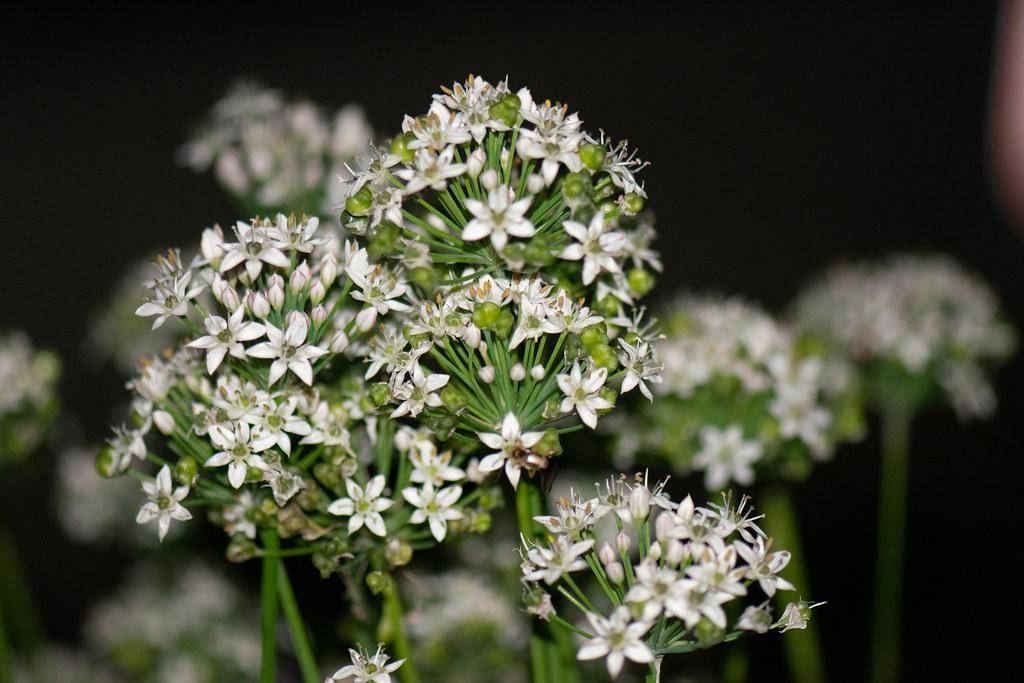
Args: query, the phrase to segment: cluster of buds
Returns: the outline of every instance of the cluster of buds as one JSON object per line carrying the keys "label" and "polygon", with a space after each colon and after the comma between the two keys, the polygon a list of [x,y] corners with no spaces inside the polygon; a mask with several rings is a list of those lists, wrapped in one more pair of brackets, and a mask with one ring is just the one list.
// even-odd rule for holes
{"label": "cluster of buds", "polygon": [[[575,633],[582,641],[577,657],[581,660],[605,658],[610,676],[617,677],[627,659],[640,664],[652,665],[666,655],[683,653],[733,640],[746,633],[804,628],[810,605],[799,601],[789,604],[779,619],[773,618],[769,600],[779,591],[792,591],[795,587],[779,574],[791,560],[789,552],[777,549],[756,523],[761,517],[754,514],[745,497],[736,506],[728,493],[720,503],[696,508],[689,496],[677,503],[664,492],[665,481],[650,487],[644,474],[630,481],[623,477],[610,479],[594,498],[586,499],[574,493],[559,502],[555,515],[535,517],[550,535],[547,542],[527,543],[523,551],[524,601],[529,612]],[[553,596],[582,611],[588,621],[581,626],[559,615]],[[615,540],[599,542],[599,522],[609,518],[614,521]],[[573,578],[579,572],[588,572],[589,582]]]}
{"label": "cluster of buds", "polygon": [[60,362],[52,352],[34,349],[28,337],[22,332],[11,332],[0,336],[0,466],[17,461],[34,453],[45,437],[58,412],[57,384],[60,373]]}
{"label": "cluster of buds", "polygon": [[702,471],[708,490],[719,490],[731,484],[750,486],[758,476],[772,478],[803,478],[815,463],[829,458],[840,440],[858,438],[863,430],[862,400],[852,374],[812,353],[787,328],[758,307],[739,299],[704,295],[681,295],[658,313],[663,337],[655,343],[659,359],[664,363],[663,382],[656,385],[657,400],[628,412],[627,428],[615,430],[617,456],[628,461],[641,457],[667,463],[679,472]]}

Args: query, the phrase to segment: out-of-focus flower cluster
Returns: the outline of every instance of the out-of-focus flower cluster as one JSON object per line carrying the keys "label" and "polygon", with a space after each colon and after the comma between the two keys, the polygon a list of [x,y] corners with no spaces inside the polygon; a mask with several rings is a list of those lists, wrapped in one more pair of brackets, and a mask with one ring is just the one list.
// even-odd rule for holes
{"label": "out-of-focus flower cluster", "polygon": [[348,177],[347,163],[366,148],[372,137],[372,130],[360,106],[344,106],[331,117],[319,107],[308,101],[288,101],[281,92],[251,83],[240,83],[215,105],[208,118],[181,152],[182,162],[199,172],[213,167],[218,182],[241,201],[244,208],[255,213],[267,213],[275,210],[317,213],[330,210],[343,200],[337,179]]}
{"label": "out-of-focus flower cluster", "polygon": [[[651,288],[660,263],[650,245],[655,233],[648,217],[641,214],[645,193],[634,175],[644,166],[625,145],[583,132],[582,121],[565,106],[536,101],[526,88],[513,93],[504,80],[495,85],[474,77],[436,95],[426,115],[404,119],[403,133],[362,159],[349,185],[342,225],[365,239],[369,255],[406,267],[413,285],[426,298],[402,321],[387,327],[370,345],[368,378],[385,371],[395,418],[416,419],[441,439],[483,444],[490,453],[477,464],[482,473],[503,469],[514,486],[524,470],[531,474],[549,466],[549,458],[560,453],[559,433],[575,428],[577,420],[592,428],[613,405],[617,394],[636,388],[650,396],[648,384],[660,380],[647,326],[635,301]],[[388,288],[379,288],[378,301],[390,299]]]}
{"label": "out-of-focus flower cluster", "polygon": [[256,679],[259,670],[260,643],[255,624],[259,616],[234,586],[210,568],[196,562],[171,572],[165,567],[142,566],[128,576],[123,587],[92,610],[84,631],[91,650],[127,680],[155,683],[206,682]]}
{"label": "out-of-focus flower cluster", "polygon": [[53,353],[34,349],[29,339],[24,333],[15,331],[0,335],[0,466],[17,461],[34,453],[45,437],[58,412],[57,385],[60,373],[60,362]]}
{"label": "out-of-focus flower cluster", "polygon": [[659,319],[664,336],[656,345],[659,359],[664,363],[663,382],[656,386],[657,400],[640,406],[615,428],[617,457],[629,461],[641,456],[667,462],[678,471],[702,471],[709,490],[720,490],[732,483],[748,487],[759,473],[771,477],[803,477],[815,462],[830,457],[838,440],[859,436],[863,421],[856,379],[850,372],[806,352],[789,331],[761,309],[739,299],[684,294],[663,310]]}
{"label": "out-of-focus flower cluster", "polygon": [[1016,342],[1011,326],[1002,317],[996,295],[982,280],[947,257],[898,255],[879,262],[865,262],[835,267],[801,294],[793,307],[796,325],[807,337],[843,361],[852,362],[864,371],[876,402],[924,402],[941,391],[961,417],[988,416],[996,409],[996,396],[987,376],[990,369],[1010,356]]}
{"label": "out-of-focus flower cluster", "polygon": [[[147,499],[136,518],[139,523],[157,522],[161,539],[173,520],[186,521],[200,507],[231,536],[228,558],[241,561],[264,552],[254,544],[261,530],[272,530],[306,550],[325,576],[351,562],[357,566],[404,565],[414,549],[443,540],[453,525],[460,531],[487,528],[486,496],[477,494],[463,503],[461,456],[440,450],[427,435],[396,430],[391,420],[377,420],[389,396],[367,388],[355,363],[378,319],[409,308],[402,267],[369,263],[366,251],[353,244],[339,245],[314,219],[277,218],[236,224],[232,241],[217,227],[204,231],[200,256],[185,262],[176,251],[160,258],[150,297],[136,312],[154,319],[154,328],[175,317],[191,331],[191,337],[172,352],[145,360],[131,383],[133,423],[117,427],[97,461],[101,473],[112,477],[130,471],[141,480]],[[147,473],[146,462],[158,467],[155,477]]]}
{"label": "out-of-focus flower cluster", "polygon": [[[677,503],[664,492],[665,481],[650,487],[645,476],[610,478],[592,499],[573,493],[557,505],[556,514],[535,518],[549,533],[548,541],[526,544],[522,566],[525,604],[532,614],[570,629],[583,640],[577,655],[580,660],[605,659],[609,673],[616,678],[627,659],[640,664],[651,664],[665,655],[683,653],[736,639],[745,632],[761,633],[805,627],[810,604],[792,602],[779,617],[773,616],[770,601],[777,591],[796,590],[780,573],[790,561],[790,552],[776,548],[756,523],[763,517],[755,514],[745,497],[737,505],[727,493],[720,503],[697,508],[689,496]],[[604,517],[612,517],[619,533],[599,546],[594,527]],[[587,621],[571,621],[562,616],[556,601],[575,607]]]}

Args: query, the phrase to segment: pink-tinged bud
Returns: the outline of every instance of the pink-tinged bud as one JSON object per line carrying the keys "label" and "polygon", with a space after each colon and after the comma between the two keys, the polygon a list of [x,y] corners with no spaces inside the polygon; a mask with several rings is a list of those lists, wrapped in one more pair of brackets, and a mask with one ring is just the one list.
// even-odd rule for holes
{"label": "pink-tinged bud", "polygon": [[598,551],[598,557],[602,564],[607,565],[618,560],[618,557],[614,548],[609,543],[605,542]]}
{"label": "pink-tinged bud", "polygon": [[471,178],[476,179],[481,173],[486,162],[486,154],[482,148],[477,148],[470,156],[467,162],[467,173]]}
{"label": "pink-tinged bud", "polygon": [[215,299],[219,303],[223,303],[222,298],[222,293],[225,288],[230,286],[220,275],[216,275],[213,280],[210,287],[212,293]]}
{"label": "pink-tinged bud", "polygon": [[310,299],[313,304],[318,304],[322,302],[326,295],[326,288],[320,280],[315,280],[310,287],[309,294]]}
{"label": "pink-tinged bud", "polygon": [[516,363],[510,370],[510,377],[513,381],[517,382],[521,381],[525,379],[526,373],[524,366],[520,363]]}
{"label": "pink-tinged bud", "polygon": [[319,279],[325,288],[329,288],[335,281],[339,273],[339,266],[336,258],[333,253],[329,253],[322,259]]}
{"label": "pink-tinged bud", "polygon": [[656,541],[652,543],[648,551],[648,557],[656,561],[660,559],[662,555],[662,547],[660,542]]}
{"label": "pink-tinged bud", "polygon": [[546,371],[543,365],[538,364],[533,367],[530,372],[531,376],[534,380],[539,381],[543,380],[546,375]]}
{"label": "pink-tinged bud", "polygon": [[616,536],[616,545],[621,553],[626,554],[629,552],[631,545],[631,537],[624,532],[619,532]]}
{"label": "pink-tinged bud", "polygon": [[604,567],[609,579],[616,584],[621,584],[624,579],[624,569],[621,563],[615,562]]}
{"label": "pink-tinged bud", "polygon": [[259,319],[264,319],[270,314],[271,308],[267,297],[260,292],[255,292],[250,290],[246,293],[245,300],[246,307],[252,316]]}
{"label": "pink-tinged bud", "polygon": [[314,326],[319,326],[326,322],[328,315],[326,308],[322,305],[316,305],[311,312],[311,319]]}
{"label": "pink-tinged bud", "polygon": [[538,194],[545,186],[545,182],[543,177],[539,174],[530,174],[527,179],[527,189],[530,194]]}
{"label": "pink-tinged bud", "polygon": [[480,175],[480,182],[486,189],[491,190],[498,186],[498,173],[493,169],[489,169]]}
{"label": "pink-tinged bud", "polygon": [[171,434],[175,428],[175,423],[172,415],[165,411],[158,410],[153,413],[153,422],[160,432],[165,435]]}
{"label": "pink-tinged bud", "polygon": [[631,514],[634,520],[638,521],[642,521],[646,519],[650,512],[650,493],[645,486],[638,484],[631,489],[629,504]]}
{"label": "pink-tinged bud", "polygon": [[223,251],[222,246],[224,242],[223,233],[218,224],[210,228],[205,229],[202,233],[200,249],[203,257],[214,269],[218,268],[223,256]]}
{"label": "pink-tinged bud", "polygon": [[494,381],[495,375],[495,370],[493,366],[489,365],[483,367],[478,371],[478,375],[481,380],[486,384],[490,384]]}
{"label": "pink-tinged bud", "polygon": [[310,321],[308,316],[303,311],[290,311],[285,318],[285,328],[289,327],[295,324],[304,324],[308,329]]}
{"label": "pink-tinged bud", "polygon": [[332,337],[329,346],[330,350],[334,353],[341,353],[349,346],[349,340],[346,334],[342,331],[336,331]]}
{"label": "pink-tinged bud", "polygon": [[671,566],[677,566],[685,560],[688,553],[686,546],[680,541],[676,539],[672,539],[668,541],[666,553],[666,561]]}
{"label": "pink-tinged bud", "polygon": [[241,306],[241,300],[235,289],[231,287],[226,287],[222,293],[221,302],[225,307],[227,309],[233,313]]}
{"label": "pink-tinged bud", "polygon": [[309,283],[311,278],[311,272],[307,263],[304,260],[292,273],[289,280],[289,286],[291,293],[298,294],[305,290]]}
{"label": "pink-tinged bud", "polygon": [[267,291],[267,296],[269,303],[273,306],[274,310],[280,311],[284,304],[286,295],[282,284],[274,283],[270,285]]}
{"label": "pink-tinged bud", "polygon": [[658,540],[664,542],[671,538],[674,531],[675,524],[671,513],[663,512],[656,517],[655,526],[655,535]]}
{"label": "pink-tinged bud", "polygon": [[463,341],[471,348],[476,349],[479,345],[481,341],[481,330],[475,325],[469,322],[463,330],[462,337]]}

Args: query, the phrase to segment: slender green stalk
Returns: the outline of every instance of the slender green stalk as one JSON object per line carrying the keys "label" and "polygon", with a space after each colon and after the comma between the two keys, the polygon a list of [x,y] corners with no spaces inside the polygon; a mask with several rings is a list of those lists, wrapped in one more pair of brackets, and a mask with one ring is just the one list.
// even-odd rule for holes
{"label": "slender green stalk", "polygon": [[899,679],[901,643],[901,611],[906,513],[906,503],[911,413],[908,408],[892,405],[882,413],[882,445],[874,593],[874,626],[872,630],[872,680],[876,683],[893,683]]}
{"label": "slender green stalk", "polygon": [[299,664],[304,683],[318,683],[320,679],[320,672],[309,640],[307,631],[300,612],[283,562],[278,559],[278,588],[281,606],[285,615],[291,637]]}
{"label": "slender green stalk", "polygon": [[4,619],[3,605],[0,601],[0,683],[10,683],[13,678],[12,668],[13,664],[11,647],[8,638],[6,627],[6,623]]}
{"label": "slender green stalk", "polygon": [[663,657],[662,655],[656,656],[655,661],[650,664],[644,678],[645,683],[660,683],[660,676]]}
{"label": "slender green stalk", "polygon": [[0,527],[0,603],[5,603],[9,614],[18,617],[10,616],[7,626],[7,633],[12,649],[16,644],[24,653],[32,652],[43,640],[43,631],[29,586],[22,568],[12,536]]}
{"label": "slender green stalk", "polygon": [[749,654],[743,644],[736,644],[728,649],[725,656],[722,670],[721,679],[722,683],[746,683],[749,678]]}
{"label": "slender green stalk", "polygon": [[405,659],[405,662],[398,671],[398,677],[405,683],[418,683],[420,679],[412,659],[412,650],[404,629],[404,609],[400,594],[394,578],[388,580],[387,587],[384,592],[383,618],[389,627],[390,639],[395,659]]}
{"label": "slender green stalk", "polygon": [[[263,557],[262,562],[261,608],[261,650],[260,683],[274,683],[276,679],[276,630],[278,614],[278,577],[280,561],[277,557]],[[262,532],[263,547],[272,553],[276,553],[280,547],[276,531],[269,529]]]}
{"label": "slender green stalk", "polygon": [[[765,517],[765,526],[780,548],[791,551],[791,560],[785,571],[787,577],[801,591],[811,591],[806,569],[797,516],[790,492],[785,486],[772,485],[765,488],[761,497],[761,507]],[[825,680],[825,670],[823,652],[818,631],[813,619],[805,630],[791,631],[782,638],[792,678],[797,683],[817,683]],[[790,601],[790,596],[783,593],[776,593],[775,601],[780,610]]]}

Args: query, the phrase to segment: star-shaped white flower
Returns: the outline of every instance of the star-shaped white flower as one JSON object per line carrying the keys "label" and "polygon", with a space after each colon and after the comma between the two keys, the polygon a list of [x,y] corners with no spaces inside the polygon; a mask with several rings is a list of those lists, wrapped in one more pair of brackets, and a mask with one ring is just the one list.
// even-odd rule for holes
{"label": "star-shaped white flower", "polygon": [[207,334],[189,343],[188,347],[206,350],[206,366],[208,374],[213,374],[220,365],[226,355],[230,354],[233,358],[244,358],[245,352],[242,342],[255,340],[264,335],[265,329],[261,323],[243,321],[246,307],[241,306],[226,320],[220,316],[208,316],[204,322]]}
{"label": "star-shaped white flower", "polygon": [[268,341],[256,345],[246,350],[246,354],[257,358],[274,359],[271,365],[268,378],[268,384],[273,385],[289,370],[307,385],[312,385],[313,375],[312,361],[326,354],[326,350],[312,344],[305,344],[309,329],[309,322],[306,315],[292,315],[285,330],[281,330],[269,322],[264,325]]}
{"label": "star-shaped white flower", "polygon": [[616,257],[621,254],[625,241],[623,233],[616,231],[606,231],[604,213],[600,210],[595,213],[588,227],[574,221],[565,221],[562,228],[578,242],[566,246],[558,256],[567,260],[583,260],[582,278],[585,285],[591,284],[601,272],[619,273],[621,270]]}
{"label": "star-shaped white flower", "polygon": [[478,436],[485,445],[496,451],[482,458],[479,464],[479,470],[486,472],[492,472],[498,470],[504,465],[506,475],[515,489],[520,479],[521,467],[518,462],[519,456],[532,447],[543,437],[543,432],[532,432],[522,433],[519,421],[513,413],[509,412],[502,421],[500,433],[488,433],[478,432]]}
{"label": "star-shaped white flower", "polygon": [[193,271],[186,271],[182,275],[174,277],[169,283],[158,281],[155,286],[155,295],[136,309],[135,314],[142,317],[156,316],[152,326],[154,330],[160,327],[171,316],[185,316],[188,311],[188,302],[196,297],[206,288],[205,284],[189,287]]}
{"label": "star-shaped white flower", "polygon": [[345,484],[348,497],[336,500],[329,505],[328,512],[333,515],[349,517],[348,528],[349,535],[353,534],[365,525],[371,532],[381,537],[385,537],[387,532],[381,512],[385,511],[392,507],[393,503],[391,499],[382,496],[386,481],[384,475],[377,475],[370,480],[364,488],[351,479],[346,479]]}
{"label": "star-shaped white flower", "polygon": [[569,535],[557,535],[552,541],[550,547],[534,546],[529,549],[524,567],[524,581],[543,581],[549,585],[553,585],[565,574],[585,569],[588,565],[581,557],[593,547],[595,539],[590,539],[574,542]]}
{"label": "star-shaped white flower", "polygon": [[598,418],[597,411],[612,408],[613,404],[599,394],[607,378],[607,370],[603,368],[589,369],[585,375],[578,362],[574,362],[569,374],[558,375],[556,379],[558,386],[565,395],[561,402],[560,409],[563,413],[567,413],[575,409],[584,423],[592,429],[596,428]]}
{"label": "star-shaped white flower", "polygon": [[445,190],[448,179],[462,175],[466,170],[466,164],[453,162],[454,148],[449,146],[436,155],[427,149],[421,149],[416,152],[414,160],[414,168],[401,169],[395,172],[396,176],[407,182],[404,191],[408,196],[428,187],[439,192]]}
{"label": "star-shaped white flower", "polygon": [[215,453],[203,464],[207,467],[216,467],[228,465],[228,479],[232,486],[237,489],[244,483],[249,468],[266,469],[266,463],[259,453],[271,447],[269,443],[257,444],[252,439],[253,435],[249,425],[244,422],[235,422],[233,428],[223,425],[212,425],[209,430],[209,437],[215,446],[221,450]]}
{"label": "star-shaped white flower", "polygon": [[349,650],[351,664],[341,668],[328,678],[324,683],[391,683],[392,679],[391,675],[404,663],[404,659],[389,661],[388,655],[383,651],[383,647],[379,646],[375,654],[371,656],[352,649]]}
{"label": "star-shaped white flower", "polygon": [[487,203],[472,199],[466,199],[465,206],[473,216],[461,233],[462,240],[473,241],[481,240],[489,235],[492,245],[500,251],[507,245],[509,235],[526,238],[535,234],[536,228],[525,216],[532,201],[530,195],[515,201],[515,192],[506,185],[500,185],[489,190]]}
{"label": "star-shaped white flower", "polygon": [[[413,470],[410,476],[410,482],[422,484],[428,482],[439,488],[446,482],[457,482],[462,480],[467,476],[463,469],[451,465],[452,454],[450,450],[439,454],[436,447],[431,441],[424,441],[410,448],[409,457],[413,466]],[[399,438],[396,434],[396,443]]]}
{"label": "star-shaped white flower", "polygon": [[442,405],[442,400],[436,392],[446,385],[450,379],[449,375],[441,374],[434,374],[426,375],[417,361],[409,379],[395,387],[394,392],[395,397],[401,401],[400,405],[391,413],[391,418],[396,418],[407,414],[415,418],[426,406],[433,407],[438,407]]}
{"label": "star-shaped white flower", "polygon": [[412,514],[409,520],[411,524],[420,524],[427,521],[432,534],[439,543],[445,538],[448,521],[457,520],[463,517],[462,511],[452,507],[460,499],[462,492],[461,486],[451,486],[437,490],[431,482],[426,482],[421,488],[409,487],[402,490],[403,497],[412,505],[417,508]]}
{"label": "star-shaped white flower", "polygon": [[243,263],[247,274],[250,279],[255,280],[261,272],[264,263],[283,269],[290,267],[290,261],[287,257],[270,237],[264,229],[239,221],[234,229],[239,242],[222,244],[224,255],[221,260],[219,270],[222,274]]}
{"label": "star-shaped white flower", "polygon": [[619,605],[613,612],[610,619],[590,612],[586,615],[595,635],[583,644],[577,654],[578,660],[590,660],[605,657],[609,674],[614,678],[621,672],[625,659],[641,664],[647,664],[654,661],[654,653],[644,641],[643,637],[652,626],[650,622],[632,620],[628,608]]}
{"label": "star-shaped white flower", "polygon": [[796,590],[792,583],[776,575],[788,565],[791,555],[788,551],[769,552],[771,545],[770,539],[766,544],[764,537],[757,537],[751,546],[737,540],[734,544],[735,549],[747,564],[745,575],[746,579],[757,580],[761,588],[767,596],[771,597],[779,590]]}
{"label": "star-shaped white flower", "polygon": [[159,537],[162,542],[167,533],[172,519],[179,521],[186,521],[191,519],[192,515],[181,503],[187,496],[189,492],[189,486],[172,487],[171,473],[167,465],[163,465],[153,482],[143,482],[142,487],[147,496],[148,500],[141,508],[136,518],[137,524],[145,524],[155,519],[158,519]]}

